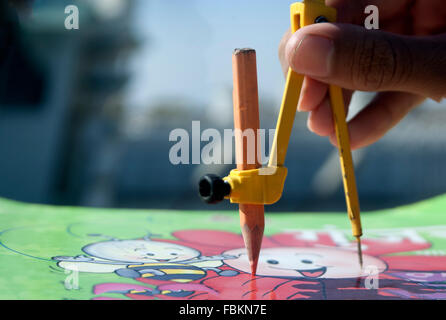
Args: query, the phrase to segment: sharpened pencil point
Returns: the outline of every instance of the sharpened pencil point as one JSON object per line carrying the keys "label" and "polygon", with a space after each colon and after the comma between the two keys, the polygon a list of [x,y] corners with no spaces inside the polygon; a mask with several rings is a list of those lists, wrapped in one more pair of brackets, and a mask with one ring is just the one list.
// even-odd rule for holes
{"label": "sharpened pencil point", "polygon": [[253,277],[254,275],[255,277],[257,268],[258,260],[252,260],[251,262],[250,260],[251,274]]}
{"label": "sharpened pencil point", "polygon": [[363,262],[362,249],[360,237],[358,237],[360,236],[356,237],[357,241],[357,246],[359,262],[361,269],[363,268]]}
{"label": "sharpened pencil point", "polygon": [[[254,226],[250,227],[247,223],[242,225],[242,233],[246,248],[251,270],[251,274],[255,275],[256,273],[261,246],[264,230],[264,225],[263,206],[253,206],[242,205],[241,208],[242,212],[249,208],[253,211],[257,207],[257,210],[261,210],[257,214],[252,212],[250,216],[248,217],[242,213],[243,220],[247,218],[251,220],[249,224]],[[256,220],[252,221],[253,218],[256,218]]]}

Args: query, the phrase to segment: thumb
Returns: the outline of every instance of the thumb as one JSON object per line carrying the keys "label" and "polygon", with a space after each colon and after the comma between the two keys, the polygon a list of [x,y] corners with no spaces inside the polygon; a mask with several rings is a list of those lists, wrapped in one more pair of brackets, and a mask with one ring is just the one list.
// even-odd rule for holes
{"label": "thumb", "polygon": [[438,100],[446,95],[446,35],[423,37],[406,36],[374,30],[367,30],[358,26],[347,24],[320,23],[308,26],[299,30],[293,34],[286,45],[285,54],[287,61],[295,72],[309,76],[322,82],[338,85],[346,89],[368,91],[403,91],[415,93]]}

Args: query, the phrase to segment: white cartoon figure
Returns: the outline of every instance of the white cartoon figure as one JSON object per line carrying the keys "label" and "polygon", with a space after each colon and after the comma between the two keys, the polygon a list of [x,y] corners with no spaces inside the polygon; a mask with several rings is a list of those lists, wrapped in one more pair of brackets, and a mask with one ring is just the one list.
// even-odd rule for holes
{"label": "white cartoon figure", "polygon": [[230,270],[220,270],[219,267],[223,265],[223,260],[237,258],[234,256],[225,255],[213,256],[202,256],[199,251],[188,247],[173,243],[158,241],[153,241],[146,237],[144,239],[130,240],[122,240],[114,239],[93,243],[85,246],[81,249],[87,255],[69,256],[58,256],[51,258],[57,262],[58,266],[67,270],[74,270],[79,272],[108,273],[114,272],[120,276],[131,278],[147,278],[178,282],[187,282],[199,279],[205,276],[207,270],[212,270],[223,276],[235,276],[237,272]]}

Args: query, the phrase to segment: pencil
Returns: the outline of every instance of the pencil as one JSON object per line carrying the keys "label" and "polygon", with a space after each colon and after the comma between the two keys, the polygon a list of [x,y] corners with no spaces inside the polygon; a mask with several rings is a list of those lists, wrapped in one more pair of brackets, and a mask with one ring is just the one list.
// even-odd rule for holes
{"label": "pencil", "polygon": [[[248,170],[260,167],[257,156],[258,152],[258,146],[259,112],[258,95],[256,61],[256,52],[252,49],[235,49],[232,57],[233,77],[233,98],[235,141],[237,165],[237,170]],[[240,223],[241,229],[251,268],[252,275],[255,275],[264,231],[264,205],[240,204],[239,207]],[[250,130],[252,134],[250,141],[249,136]],[[245,133],[246,139],[241,133]]]}

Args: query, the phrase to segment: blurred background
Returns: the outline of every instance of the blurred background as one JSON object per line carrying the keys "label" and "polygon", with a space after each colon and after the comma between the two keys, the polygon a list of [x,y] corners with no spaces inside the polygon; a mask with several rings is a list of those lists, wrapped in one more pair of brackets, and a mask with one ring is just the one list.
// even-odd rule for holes
{"label": "blurred background", "polygon": [[[208,128],[232,128],[232,81],[231,54],[235,47],[250,47],[257,50],[261,121],[261,128],[275,128],[283,87],[285,82],[277,56],[278,43],[289,25],[288,6],[294,1],[248,1],[168,0],[52,0],[16,1],[0,0],[0,196],[27,202],[66,205],[105,207],[190,209],[235,209],[234,205],[223,203],[212,208],[201,202],[197,194],[197,181],[202,174],[210,172],[225,175],[233,165],[171,165],[168,152],[174,143],[169,141],[169,133],[176,128],[183,128],[190,132],[192,120],[201,120],[201,130]],[[446,104],[428,100],[375,145],[356,151],[354,155],[361,206],[364,211],[410,203],[446,192]],[[326,139],[311,134],[306,128],[306,114],[297,114],[287,158],[288,175],[282,199],[273,206],[267,207],[267,211],[323,211],[346,210],[337,152]],[[79,9],[79,30],[67,30],[64,25],[66,5],[75,4]],[[359,93],[354,96],[351,118],[371,97],[369,93]]]}

